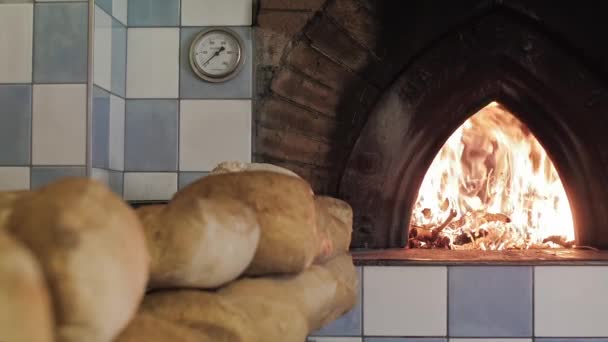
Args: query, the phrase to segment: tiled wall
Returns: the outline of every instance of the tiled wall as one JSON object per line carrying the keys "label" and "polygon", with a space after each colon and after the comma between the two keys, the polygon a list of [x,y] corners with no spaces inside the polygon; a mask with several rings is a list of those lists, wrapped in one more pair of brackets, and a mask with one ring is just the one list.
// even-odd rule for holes
{"label": "tiled wall", "polygon": [[[128,200],[166,200],[180,187],[205,174],[218,162],[224,160],[251,161],[251,114],[253,52],[251,34],[253,0],[95,0],[93,11],[89,14],[89,1],[68,0],[56,1],[0,0],[0,151],[0,190],[25,189],[45,184],[62,176],[83,175],[92,167],[92,176],[104,181]],[[237,77],[222,84],[207,83],[195,77],[188,63],[188,46],[196,33],[211,26],[230,26],[245,42],[246,64]],[[89,30],[89,17],[94,27]],[[90,154],[86,153],[90,142]]]}
{"label": "tiled wall", "polygon": [[[124,197],[128,200],[166,200],[180,187],[210,171],[219,161],[228,160],[251,161],[252,42],[251,38],[252,0],[128,0],[128,18],[124,125],[119,127],[124,130],[124,168],[114,170],[124,170]],[[225,83],[214,84],[197,79],[189,66],[188,51],[190,43],[196,33],[212,25],[229,26],[244,39],[246,52],[246,65],[237,77]],[[117,154],[110,146],[110,160]]]}
{"label": "tiled wall", "polygon": [[117,193],[122,195],[123,188],[125,107],[127,40],[127,22],[128,0],[95,0],[94,27],[93,93],[91,141],[92,147],[92,176],[105,182]]}
{"label": "tiled wall", "polygon": [[88,1],[50,1],[14,0],[0,2],[0,190],[9,190],[35,188],[63,175],[85,175],[86,159],[86,133],[88,97],[87,91],[88,71]]}
{"label": "tiled wall", "polygon": [[470,342],[503,341],[507,342],[532,341],[552,342],[581,341],[608,342],[608,270],[608,266],[419,266],[397,267],[364,266],[359,268],[361,290],[358,306],[342,318],[309,337],[310,342],[437,342],[441,341]]}

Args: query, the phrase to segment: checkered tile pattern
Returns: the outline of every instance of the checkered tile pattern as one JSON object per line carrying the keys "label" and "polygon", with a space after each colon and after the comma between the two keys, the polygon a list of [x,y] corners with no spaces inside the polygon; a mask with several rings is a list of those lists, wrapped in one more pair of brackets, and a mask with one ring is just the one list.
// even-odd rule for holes
{"label": "checkered tile pattern", "polygon": [[608,297],[604,294],[608,286],[608,266],[478,266],[359,266],[360,282],[359,303],[354,309],[336,321],[309,337],[308,342],[424,342],[531,342],[535,340],[539,342],[608,342],[608,326],[604,323],[608,313]]}
{"label": "checkered tile pattern", "polygon": [[88,73],[88,1],[21,1],[0,3],[0,32],[6,33],[0,35],[0,121],[0,190],[13,190],[35,188],[66,175],[84,175],[86,166],[86,124],[88,97],[87,91]]}

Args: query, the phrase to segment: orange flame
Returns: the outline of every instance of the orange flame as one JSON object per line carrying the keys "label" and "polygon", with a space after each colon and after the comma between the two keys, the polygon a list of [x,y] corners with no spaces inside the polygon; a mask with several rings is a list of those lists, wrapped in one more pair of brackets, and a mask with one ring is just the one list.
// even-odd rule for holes
{"label": "orange flame", "polygon": [[481,229],[485,235],[479,239],[472,238],[469,244],[451,247],[458,248],[497,249],[543,247],[557,247],[551,243],[542,243],[549,236],[560,236],[565,241],[574,240],[574,229],[569,203],[561,181],[551,161],[543,148],[526,126],[498,103],[492,102],[470,118],[450,136],[433,161],[421,185],[410,225],[427,230],[439,226],[447,219],[451,210],[456,211],[457,217],[441,232],[451,238],[452,244],[460,236],[478,237]]}

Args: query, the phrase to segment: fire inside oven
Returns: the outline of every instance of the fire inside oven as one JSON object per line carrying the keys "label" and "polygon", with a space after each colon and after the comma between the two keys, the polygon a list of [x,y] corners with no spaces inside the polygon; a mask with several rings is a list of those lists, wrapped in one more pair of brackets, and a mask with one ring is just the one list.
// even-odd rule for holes
{"label": "fire inside oven", "polygon": [[564,247],[573,247],[574,228],[570,206],[561,180],[551,160],[541,145],[528,128],[502,105],[492,102],[468,119],[450,136],[432,162],[421,185],[411,218],[408,240],[409,248],[488,249],[494,250]]}

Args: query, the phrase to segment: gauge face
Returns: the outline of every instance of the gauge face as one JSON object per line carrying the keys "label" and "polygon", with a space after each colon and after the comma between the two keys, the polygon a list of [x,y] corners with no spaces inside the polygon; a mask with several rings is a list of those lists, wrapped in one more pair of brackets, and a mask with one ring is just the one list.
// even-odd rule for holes
{"label": "gauge face", "polygon": [[220,82],[225,81],[235,76],[239,71],[244,59],[241,39],[234,32],[224,29],[212,29],[199,33],[193,42],[190,49],[190,59],[191,65],[195,73],[200,77],[205,80],[213,82]]}

